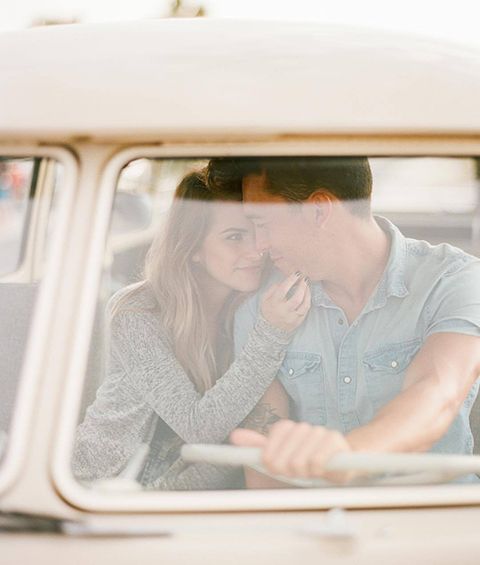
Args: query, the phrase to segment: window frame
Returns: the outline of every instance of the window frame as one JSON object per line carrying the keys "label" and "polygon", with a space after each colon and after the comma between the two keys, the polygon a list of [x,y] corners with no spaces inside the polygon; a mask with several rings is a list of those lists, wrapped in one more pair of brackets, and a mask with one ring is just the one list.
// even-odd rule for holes
{"label": "window frame", "polygon": [[[62,146],[40,146],[32,144],[9,144],[1,142],[0,147],[0,154],[13,158],[35,158],[53,160],[59,163],[64,169],[62,192],[59,202],[59,220],[53,231],[50,252],[45,265],[44,275],[39,284],[39,288],[32,315],[32,320],[25,349],[25,359],[19,379],[17,395],[4,457],[0,465],[0,494],[9,489],[20,474],[27,452],[28,445],[25,439],[34,420],[35,401],[42,379],[42,362],[48,340],[48,328],[52,318],[53,307],[61,273],[62,258],[66,245],[69,226],[68,217],[72,209],[74,190],[78,176],[77,162],[73,154]],[[23,267],[24,259],[23,254],[15,274]],[[26,239],[31,239],[29,233]]]}
{"label": "window frame", "polygon": [[[335,488],[303,491],[298,489],[266,490],[164,492],[101,492],[88,489],[76,481],[70,469],[71,453],[85,375],[81,368],[85,366],[90,340],[90,332],[88,338],[82,337],[83,351],[70,360],[67,383],[59,416],[53,454],[51,474],[56,488],[64,500],[80,509],[95,512],[131,513],[144,512],[166,513],[171,512],[306,510],[336,507],[355,508],[377,508],[471,505],[480,504],[480,487],[472,485],[442,485],[381,487],[353,487],[346,489]],[[348,156],[363,155],[379,157],[437,156],[442,157],[480,157],[480,139],[470,136],[379,136],[328,136],[311,139],[290,139],[260,142],[212,143],[175,143],[139,146],[119,150],[105,165],[92,221],[92,236],[84,268],[85,278],[77,284],[83,284],[81,310],[90,312],[89,319],[91,323],[98,296],[100,278],[116,184],[122,169],[130,161],[141,158],[210,158],[216,156],[286,156],[329,155]],[[75,336],[80,334],[82,324],[77,324]],[[84,324],[82,329],[92,327]]]}

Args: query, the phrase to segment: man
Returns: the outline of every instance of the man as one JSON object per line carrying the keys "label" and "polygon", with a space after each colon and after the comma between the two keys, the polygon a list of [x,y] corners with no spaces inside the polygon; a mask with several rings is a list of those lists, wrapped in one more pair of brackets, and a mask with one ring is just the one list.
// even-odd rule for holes
{"label": "man", "polygon": [[[269,254],[276,268],[285,275],[299,271],[311,279],[312,306],[307,318],[293,338],[279,378],[287,392],[297,423],[285,419],[273,425],[267,437],[250,430],[236,430],[231,439],[234,444],[263,447],[263,462],[272,473],[307,477],[325,475],[325,464],[334,453],[349,451],[406,452],[427,450],[446,453],[472,453],[473,443],[468,417],[479,386],[475,383],[480,371],[480,260],[446,244],[437,246],[404,237],[386,218],[373,218],[370,205],[372,178],[367,158],[310,158],[213,159],[209,168],[210,182],[242,184],[245,211],[255,224],[259,251]],[[236,345],[241,348],[258,312],[258,294],[239,310],[236,321]]]}

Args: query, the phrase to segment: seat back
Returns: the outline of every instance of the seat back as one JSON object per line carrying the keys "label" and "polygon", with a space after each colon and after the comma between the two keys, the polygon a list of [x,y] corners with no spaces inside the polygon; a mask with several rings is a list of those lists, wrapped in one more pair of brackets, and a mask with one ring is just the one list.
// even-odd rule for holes
{"label": "seat back", "polygon": [[101,300],[97,306],[90,345],[86,372],[80,405],[80,410],[77,418],[78,424],[83,421],[87,409],[95,400],[96,394],[105,377],[105,369],[107,350],[107,342],[105,334],[106,330],[105,325],[105,309],[104,302]]}
{"label": "seat back", "polygon": [[0,430],[8,431],[14,407],[25,352],[38,285],[29,283],[0,283]]}

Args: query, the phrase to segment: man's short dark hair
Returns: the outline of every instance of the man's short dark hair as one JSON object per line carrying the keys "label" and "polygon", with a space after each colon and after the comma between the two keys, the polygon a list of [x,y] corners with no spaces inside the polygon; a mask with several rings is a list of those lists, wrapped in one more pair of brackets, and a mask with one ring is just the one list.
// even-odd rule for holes
{"label": "man's short dark hair", "polygon": [[241,190],[242,180],[247,175],[266,173],[266,191],[290,201],[298,202],[308,199],[311,194],[323,189],[339,200],[347,202],[353,213],[363,216],[370,214],[370,202],[372,187],[372,175],[367,157],[282,157],[242,158],[215,158],[210,161],[207,170],[207,180],[214,190],[224,191],[229,188],[236,192]]}

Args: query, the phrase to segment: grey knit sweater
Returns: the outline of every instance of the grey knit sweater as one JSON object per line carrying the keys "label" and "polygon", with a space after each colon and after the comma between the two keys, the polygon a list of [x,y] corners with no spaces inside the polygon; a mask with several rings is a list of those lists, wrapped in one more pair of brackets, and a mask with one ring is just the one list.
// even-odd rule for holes
{"label": "grey knit sweater", "polygon": [[[72,466],[76,478],[86,481],[116,476],[123,469],[142,442],[150,442],[149,458],[138,480],[147,488],[168,489],[200,489],[233,488],[239,485],[239,471],[205,464],[187,464],[178,456],[182,443],[221,443],[228,439],[230,432],[241,424],[258,402],[275,377],[282,363],[291,335],[271,325],[260,315],[244,348],[223,376],[217,379],[216,384],[202,395],[197,390],[174,356],[169,337],[164,330],[152,291],[145,284],[125,301],[112,320],[110,356],[105,380],[97,392],[95,401],[87,410],[84,421],[77,429]],[[123,288],[112,300],[114,303],[126,294]]]}

